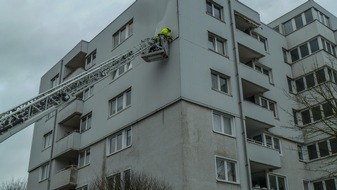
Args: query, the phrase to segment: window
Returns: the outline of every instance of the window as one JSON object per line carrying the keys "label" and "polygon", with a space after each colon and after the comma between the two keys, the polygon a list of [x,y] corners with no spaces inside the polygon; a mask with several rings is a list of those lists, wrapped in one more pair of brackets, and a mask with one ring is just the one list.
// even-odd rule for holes
{"label": "window", "polygon": [[293,62],[294,62],[300,59],[299,53],[297,48],[292,50],[291,49],[290,53],[292,61]]}
{"label": "window", "polygon": [[230,182],[234,182],[236,183],[238,182],[237,175],[237,162],[235,161],[224,159],[225,158],[216,157],[216,166],[217,180],[222,181]]}
{"label": "window", "polygon": [[329,17],[326,16],[326,15],[315,9],[314,10],[314,11],[317,16],[317,20],[321,22],[323,24],[329,27],[330,26]]}
{"label": "window", "polygon": [[220,20],[223,20],[223,13],[222,15],[223,10],[222,6],[219,5],[213,2],[208,0],[207,2],[206,0],[206,13]]}
{"label": "window", "polygon": [[336,184],[335,179],[329,179],[325,180],[316,182],[313,183],[314,189],[315,190],[336,190]]}
{"label": "window", "polygon": [[309,42],[311,50],[312,54],[313,53],[319,50],[319,47],[317,38]]}
{"label": "window", "polygon": [[331,153],[334,154],[336,154],[337,152],[337,138],[332,138],[334,139],[330,139],[329,141],[331,149]]}
{"label": "window", "polygon": [[314,75],[312,72],[311,74],[309,74],[306,76],[305,76],[307,88],[311,88],[311,87],[315,86],[315,82]]}
{"label": "window", "polygon": [[121,94],[114,98],[109,101],[109,115],[111,116],[123,110],[129,106],[131,105],[131,89],[129,89],[127,90]]}
{"label": "window", "polygon": [[302,58],[308,55],[309,55],[309,53],[308,44],[304,44],[300,46],[300,50],[301,56]]}
{"label": "window", "polygon": [[324,68],[323,69],[319,69],[319,70],[315,72],[318,85],[319,84],[320,84],[326,81],[325,73]]}
{"label": "window", "polygon": [[266,67],[262,64],[256,61],[250,61],[244,64],[263,74],[267,76],[268,76],[269,81],[272,85],[273,82],[272,73],[271,69],[270,69]]}
{"label": "window", "polygon": [[303,44],[298,47],[294,48],[295,49],[290,50],[290,54],[291,56],[292,62],[294,62],[300,59],[302,59],[309,55],[314,53],[319,50],[318,39],[316,38]]}
{"label": "window", "polygon": [[297,145],[298,152],[299,160],[304,160],[303,149],[303,147],[299,145]]}
{"label": "window", "polygon": [[212,72],[211,74],[212,84],[212,89],[226,93],[229,93],[229,83],[228,85],[229,80],[228,77],[216,72]]}
{"label": "window", "polygon": [[82,117],[81,121],[81,125],[80,130],[81,133],[86,131],[90,129],[91,127],[92,117],[92,113],[90,113],[88,114],[83,117]]}
{"label": "window", "polygon": [[287,35],[292,32],[294,31],[292,24],[292,20],[291,20],[287,21],[287,22],[283,24],[284,32],[285,35]]}
{"label": "window", "polygon": [[210,49],[222,55],[226,55],[225,52],[226,51],[225,48],[225,40],[222,38],[213,34],[209,33],[208,37],[209,45],[209,49]]}
{"label": "window", "polygon": [[133,20],[131,20],[114,34],[113,35],[113,47],[116,47],[124,41],[133,34]]}
{"label": "window", "polygon": [[307,25],[308,24],[313,21],[313,17],[311,9],[308,10],[304,12],[306,21]]}
{"label": "window", "polygon": [[270,185],[269,189],[280,190],[286,190],[288,189],[286,183],[286,178],[284,176],[280,176],[271,174],[268,175],[269,179],[269,187]]}
{"label": "window", "polygon": [[83,99],[86,100],[92,96],[93,94],[93,86],[90,87],[84,90]]}
{"label": "window", "polygon": [[43,165],[40,167],[40,181],[47,179],[49,176],[49,172],[50,164],[48,163]]}
{"label": "window", "polygon": [[259,104],[260,106],[273,112],[275,118],[279,117],[278,116],[276,106],[276,102],[274,102],[268,99],[261,96],[259,98]]}
{"label": "window", "polygon": [[213,130],[220,133],[230,135],[234,135],[232,123],[232,119],[230,117],[222,115],[218,113],[213,113]]}
{"label": "window", "polygon": [[329,155],[329,150],[327,141],[321,141],[323,142],[319,142],[318,145],[320,156],[320,157],[324,157]]}
{"label": "window", "polygon": [[52,142],[52,132],[50,132],[46,134],[43,136],[44,141],[43,139],[44,142],[43,147],[44,149],[50,147]]}
{"label": "window", "polygon": [[79,155],[79,159],[78,164],[79,162],[79,167],[83,167],[84,166],[89,165],[90,161],[90,148],[89,148],[85,150],[80,152]]}
{"label": "window", "polygon": [[107,155],[109,155],[119,151],[126,148],[130,147],[132,143],[132,133],[131,128],[127,128],[115,134],[107,139]]}
{"label": "window", "polygon": [[285,63],[288,63],[288,59],[287,50],[283,49],[282,48],[283,54],[283,58]]}
{"label": "window", "polygon": [[265,142],[264,144],[268,147],[278,150],[279,150],[280,155],[281,153],[281,149],[280,140],[277,138],[276,137],[264,134]]}
{"label": "window", "polygon": [[297,29],[302,27],[303,25],[302,14],[299,15],[294,18],[296,27]]}
{"label": "window", "polygon": [[95,50],[89,54],[86,58],[86,68],[89,68],[96,64],[96,50]]}
{"label": "window", "polygon": [[302,121],[303,125],[311,123],[310,111],[308,110],[304,110],[306,111],[302,111],[301,114]]}
{"label": "window", "polygon": [[59,74],[56,75],[56,76],[51,79],[51,88],[56,87],[59,83]]}
{"label": "window", "polygon": [[118,78],[119,77],[124,73],[131,69],[132,67],[132,63],[130,62],[127,63],[121,66],[116,70],[112,73],[112,78],[113,80]]}
{"label": "window", "polygon": [[317,150],[316,145],[317,144],[313,144],[308,146],[307,147],[309,159],[310,160],[312,160],[318,158]]}
{"label": "window", "polygon": [[129,169],[122,172],[116,173],[111,176],[107,178],[108,184],[108,189],[128,189],[130,188],[131,176],[131,170]]}
{"label": "window", "polygon": [[[297,92],[300,92],[313,87],[322,83],[328,80],[328,79],[325,73],[326,68],[321,68],[312,73],[307,74],[295,80],[295,83]],[[330,69],[328,69],[328,71],[330,78],[330,82],[332,78],[334,81],[333,71]]]}
{"label": "window", "polygon": [[287,77],[288,88],[289,92],[293,92],[294,91],[293,88],[293,83],[292,85],[293,81],[291,78]]}
{"label": "window", "polygon": [[336,56],[335,47],[336,46],[332,44],[334,43],[331,43],[326,40],[322,38],[321,42],[322,40],[323,49],[330,54]]}

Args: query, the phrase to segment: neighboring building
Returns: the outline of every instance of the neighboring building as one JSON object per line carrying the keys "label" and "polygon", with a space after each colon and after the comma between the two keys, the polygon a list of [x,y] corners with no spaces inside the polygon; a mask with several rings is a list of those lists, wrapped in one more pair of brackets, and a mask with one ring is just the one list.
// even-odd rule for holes
{"label": "neighboring building", "polygon": [[[336,189],[336,178],[321,179],[321,173],[309,171],[337,153],[337,139],[305,139],[295,125],[307,125],[314,121],[311,110],[303,110],[289,99],[289,91],[295,95],[331,78],[335,72],[328,57],[336,58],[337,18],[313,1],[307,2],[268,25],[261,23],[259,14],[236,0],[201,0],[187,1],[165,0],[138,0],[88,43],[83,40],[42,77],[40,91],[44,91],[92,67],[139,44],[141,40],[153,36],[163,27],[171,28],[174,40],[170,45],[170,54],[168,60],[146,63],[139,57],[80,94],[76,100],[67,103],[35,124],[29,168],[28,189],[87,189],[94,177],[100,175],[104,167],[108,176],[127,177],[130,171],[144,172],[167,182],[175,189],[222,189],[241,190],[254,189],[297,190],[304,189],[325,190]],[[315,65],[321,68],[310,74]]]}

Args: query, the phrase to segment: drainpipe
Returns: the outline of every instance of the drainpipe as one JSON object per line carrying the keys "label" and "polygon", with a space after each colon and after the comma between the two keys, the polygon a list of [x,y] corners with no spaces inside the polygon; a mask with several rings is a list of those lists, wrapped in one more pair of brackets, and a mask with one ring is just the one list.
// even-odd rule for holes
{"label": "drainpipe", "polygon": [[[235,69],[236,77],[238,85],[239,105],[240,117],[242,133],[241,133],[243,140],[242,138],[243,144],[245,161],[245,165],[247,177],[247,181],[246,181],[248,189],[252,189],[250,163],[247,150],[247,137],[246,133],[245,120],[243,112],[243,107],[242,103],[243,101],[242,84],[240,79],[239,68],[239,63],[240,65],[239,59],[238,46],[236,41],[236,37],[235,32],[236,34],[235,28],[236,28],[235,24],[234,15],[234,11],[232,8],[231,0],[228,0],[228,4],[230,12],[231,33],[232,37],[233,44],[234,58]],[[241,184],[243,184],[242,182],[241,180]]]}

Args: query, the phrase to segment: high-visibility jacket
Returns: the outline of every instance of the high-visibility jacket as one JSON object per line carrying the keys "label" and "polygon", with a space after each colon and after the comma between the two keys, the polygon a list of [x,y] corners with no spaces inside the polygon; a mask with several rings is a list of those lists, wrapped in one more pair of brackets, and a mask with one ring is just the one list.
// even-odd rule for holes
{"label": "high-visibility jacket", "polygon": [[157,35],[164,35],[165,38],[168,38],[170,35],[170,29],[165,27],[165,28],[162,29],[161,32],[154,37],[159,38],[159,36]]}

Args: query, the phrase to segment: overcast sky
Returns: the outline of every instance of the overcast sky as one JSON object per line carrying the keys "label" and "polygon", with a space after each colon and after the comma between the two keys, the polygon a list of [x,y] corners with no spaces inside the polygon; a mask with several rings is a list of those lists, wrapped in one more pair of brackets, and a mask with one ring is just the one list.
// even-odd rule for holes
{"label": "overcast sky", "polygon": [[[82,39],[89,41],[130,5],[135,1],[133,0],[59,0],[55,1],[37,0],[0,0],[0,63],[1,67],[0,72],[0,112],[3,112],[37,95],[41,76],[45,73],[68,52]],[[0,144],[0,182],[7,181],[13,177],[19,178],[27,177],[28,165],[33,126],[30,126],[13,137]],[[307,0],[240,0],[261,14],[262,22],[267,23],[305,2]],[[337,0],[315,0],[320,4],[335,15],[337,15]]]}

